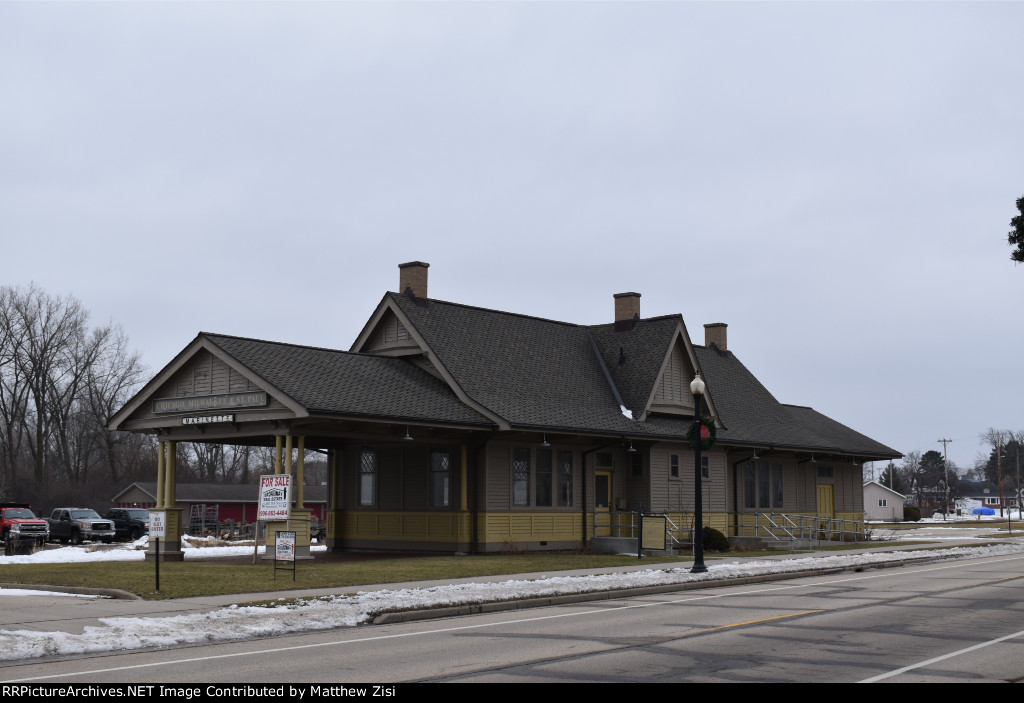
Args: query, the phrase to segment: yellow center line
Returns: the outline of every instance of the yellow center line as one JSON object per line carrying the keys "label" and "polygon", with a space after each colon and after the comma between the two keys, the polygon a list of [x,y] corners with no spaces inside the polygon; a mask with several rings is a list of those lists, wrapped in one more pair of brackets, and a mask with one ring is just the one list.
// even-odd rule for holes
{"label": "yellow center line", "polygon": [[825,612],[825,610],[810,610],[790,614],[782,615],[761,619],[735,623],[709,628],[705,631],[711,631],[730,628],[762,623],[777,620],[784,619]]}
{"label": "yellow center line", "polygon": [[1023,578],[1024,578],[1024,574],[1016,575],[995,580],[993,583],[995,583]]}

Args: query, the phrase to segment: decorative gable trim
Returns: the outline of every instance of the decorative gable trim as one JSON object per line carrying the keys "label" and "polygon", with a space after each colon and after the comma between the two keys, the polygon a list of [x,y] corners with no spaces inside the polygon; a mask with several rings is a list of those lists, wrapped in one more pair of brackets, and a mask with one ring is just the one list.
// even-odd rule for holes
{"label": "decorative gable trim", "polygon": [[723,427],[712,401],[710,383],[701,370],[684,323],[680,320],[668,346],[660,369],[639,420],[645,420],[653,412],[683,415],[692,415],[694,411],[693,397],[689,392],[689,384],[696,373],[701,373],[706,385],[704,400],[707,412],[715,420],[717,427]]}
{"label": "decorative gable trim", "polygon": [[384,311],[382,315],[370,332],[365,341],[361,350],[365,353],[369,353],[392,356],[422,355],[424,351],[399,317],[389,309]]}
{"label": "decorative gable trim", "polygon": [[417,351],[398,355],[422,354],[423,360],[416,362],[418,366],[428,370],[445,382],[461,402],[490,420],[502,430],[512,429],[510,423],[504,418],[472,399],[457,382],[434,351],[420,334],[413,323],[393,300],[390,294],[386,294],[349,350],[353,352],[383,355],[392,355],[387,348],[377,350],[372,348],[373,342],[387,327],[392,316],[398,326],[405,330]]}
{"label": "decorative gable trim", "polygon": [[[247,390],[264,391],[296,417],[308,417],[306,409],[269,382],[259,376],[225,352],[201,332],[195,339],[152,379],[119,411],[108,421],[108,430],[130,429],[125,425],[134,414],[145,410],[145,405],[163,397],[160,390],[173,383],[179,387],[188,383],[188,395],[182,396],[177,388],[172,397],[194,397],[215,395],[216,386],[213,378],[215,362],[221,362],[228,369],[226,385],[223,389],[227,394],[231,392],[231,379],[236,375],[256,388]],[[210,366],[206,377],[193,371],[202,365]],[[175,422],[181,418],[177,415],[172,415]],[[186,376],[193,376],[191,381],[186,380]]]}

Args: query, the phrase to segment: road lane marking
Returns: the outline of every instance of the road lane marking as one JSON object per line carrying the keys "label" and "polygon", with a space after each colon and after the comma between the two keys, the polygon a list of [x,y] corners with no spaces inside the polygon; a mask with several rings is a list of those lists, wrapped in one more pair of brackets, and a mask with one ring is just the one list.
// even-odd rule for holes
{"label": "road lane marking", "polygon": [[718,626],[705,629],[704,632],[726,629],[764,623],[784,619],[799,617],[805,615],[821,613],[827,611],[823,610],[809,610],[806,611],[747,621]]}
{"label": "road lane marking", "polygon": [[895,670],[860,681],[859,683],[871,683],[883,680],[889,678],[951,658],[977,650],[1024,635],[1024,630],[1019,632],[982,643],[960,650],[915,664]]}

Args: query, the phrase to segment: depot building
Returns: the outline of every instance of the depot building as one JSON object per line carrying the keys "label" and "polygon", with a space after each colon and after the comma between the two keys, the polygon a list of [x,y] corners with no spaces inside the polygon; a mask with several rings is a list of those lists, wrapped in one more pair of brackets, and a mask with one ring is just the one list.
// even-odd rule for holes
{"label": "depot building", "polygon": [[[399,265],[398,291],[385,293],[348,351],[201,332],[110,420],[109,430],[156,434],[160,444],[154,509],[168,509],[169,546],[184,522],[176,510],[175,462],[178,443],[193,442],[274,447],[276,472],[295,475],[293,520],[309,519],[304,482],[303,449],[326,452],[329,478],[324,513],[329,548],[471,553],[510,550],[562,550],[594,545],[594,539],[630,535],[637,510],[665,515],[675,538],[685,542],[693,528],[695,455],[688,438],[698,409],[712,431],[701,459],[703,522],[737,539],[767,520],[810,518],[863,523],[862,462],[898,458],[901,454],[809,407],[778,402],[728,347],[726,324],[705,323],[703,344],[693,343],[681,314],[642,318],[639,292],[615,293],[606,324],[582,325],[434,299],[428,293],[428,264],[417,261]],[[698,374],[706,388],[696,399],[689,385]]]}

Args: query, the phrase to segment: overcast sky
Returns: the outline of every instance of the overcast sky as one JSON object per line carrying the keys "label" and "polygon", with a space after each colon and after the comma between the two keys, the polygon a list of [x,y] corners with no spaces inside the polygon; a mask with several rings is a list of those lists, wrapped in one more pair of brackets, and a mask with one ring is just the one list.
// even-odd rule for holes
{"label": "overcast sky", "polygon": [[385,291],[397,288],[399,262],[429,261],[430,297],[578,323],[611,322],[614,292],[640,291],[642,317],[680,312],[698,344],[707,322],[728,322],[729,347],[781,402],[808,405],[902,452],[943,448],[936,440],[949,437],[949,458],[967,467],[981,451],[978,434],[990,426],[1024,430],[1022,381],[1024,268],[1010,262],[1006,234],[1024,188],[1023,2],[833,2],[512,2],[466,3],[204,2],[0,2],[0,234],[4,282],[79,297],[97,324],[112,320],[121,325],[155,373],[202,330],[347,350]]}

